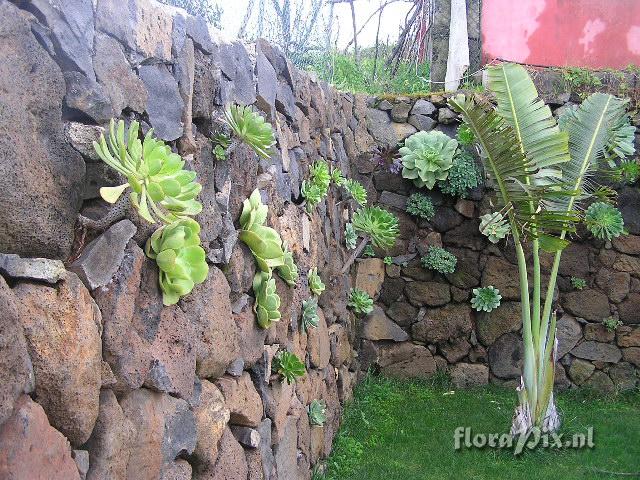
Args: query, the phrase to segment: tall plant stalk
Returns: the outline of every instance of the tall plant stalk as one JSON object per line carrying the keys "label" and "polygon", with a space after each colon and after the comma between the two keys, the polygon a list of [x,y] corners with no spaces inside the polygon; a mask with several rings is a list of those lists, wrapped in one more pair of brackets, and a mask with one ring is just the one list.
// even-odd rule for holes
{"label": "tall plant stalk", "polygon": [[[580,220],[578,209],[580,202],[589,197],[589,177],[607,153],[617,146],[616,130],[625,120],[624,102],[610,95],[593,94],[564,122],[563,129],[559,128],[549,109],[539,97],[531,78],[522,66],[510,64],[502,64],[489,69],[489,86],[496,96],[497,108],[477,103],[474,99],[460,96],[450,100],[451,106],[458,111],[474,134],[483,158],[496,183],[501,202],[511,228],[518,263],[523,328],[524,360],[520,385],[517,389],[519,402],[514,415],[511,431],[513,435],[525,434],[535,428],[544,432],[557,430],[561,423],[553,398],[557,345],[556,330],[556,314],[553,310],[553,300],[562,252],[569,243],[567,236],[575,230],[575,223]],[[543,303],[540,256],[542,250],[555,254]],[[532,289],[531,293],[525,250],[528,244],[532,249]]]}

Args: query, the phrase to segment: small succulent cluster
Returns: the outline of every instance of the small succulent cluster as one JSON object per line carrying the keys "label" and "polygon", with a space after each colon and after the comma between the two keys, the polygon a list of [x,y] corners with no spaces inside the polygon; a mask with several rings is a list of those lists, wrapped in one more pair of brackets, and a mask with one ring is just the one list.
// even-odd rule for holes
{"label": "small succulent cluster", "polygon": [[231,141],[230,137],[223,133],[219,133],[212,136],[213,152],[214,157],[218,161],[222,161],[226,159],[226,152],[230,145]]}
{"label": "small succulent cluster", "polygon": [[294,286],[298,278],[298,269],[293,260],[293,256],[281,239],[279,234],[273,229],[264,225],[268,212],[268,207],[262,203],[259,191],[255,189],[249,198],[244,201],[240,221],[241,229],[239,237],[251,250],[259,270],[254,277],[253,288],[256,299],[254,308],[259,326],[263,328],[269,328],[273,322],[280,320],[280,299],[277,293],[275,281],[272,277],[272,270],[276,268],[278,273],[288,285]]}
{"label": "small succulent cluster", "polygon": [[471,154],[463,150],[458,152],[455,156],[451,167],[448,171],[447,179],[438,181],[438,186],[443,193],[455,197],[466,198],[471,190],[480,184],[481,175],[477,165]]}
{"label": "small succulent cluster", "polygon": [[458,127],[456,137],[460,145],[468,146],[474,143],[475,137],[470,127],[467,124],[463,123]]}
{"label": "small succulent cluster", "polygon": [[356,315],[366,315],[370,313],[373,309],[373,299],[364,291],[356,288],[352,288],[350,292],[347,305],[349,307],[353,310]]}
{"label": "small succulent cluster", "polygon": [[327,408],[325,402],[314,399],[309,405],[307,410],[310,424],[313,426],[323,426],[326,421],[327,417]]}
{"label": "small succulent cluster", "polygon": [[612,316],[610,316],[602,320],[602,323],[609,332],[613,332],[619,327],[623,325],[623,322],[622,322],[618,319]]}
{"label": "small succulent cluster", "polygon": [[237,137],[253,149],[259,157],[266,159],[270,158],[275,141],[272,127],[261,115],[254,111],[248,106],[232,105],[228,105],[225,109],[224,113],[226,122]]}
{"label": "small succulent cluster", "polygon": [[492,213],[486,214],[480,217],[481,222],[479,228],[480,232],[487,237],[491,243],[497,243],[508,235],[510,231],[510,227],[506,218],[499,212]]}
{"label": "small succulent cluster", "polygon": [[202,205],[195,199],[203,187],[195,181],[196,173],[183,169],[185,163],[180,156],[172,152],[169,146],[153,136],[153,129],[149,130],[142,143],[138,137],[139,125],[137,121],[132,122],[125,137],[125,123],[121,120],[116,124],[113,118],[110,123],[108,142],[104,135],[100,136],[99,142],[93,142],[94,149],[100,158],[108,165],[121,174],[127,179],[127,183],[117,186],[100,188],[100,195],[106,201],[113,204],[130,187],[129,199],[142,218],[151,223],[161,222],[167,224],[179,219],[196,215],[202,211]]}
{"label": "small succulent cluster", "polygon": [[317,312],[318,304],[317,298],[312,297],[307,300],[303,300],[302,305],[302,329],[305,333],[310,328],[316,328],[319,323],[319,317]]}
{"label": "small succulent cluster", "polygon": [[362,256],[366,258],[369,257],[375,257],[376,255],[375,251],[372,245],[371,244],[367,244],[364,248],[362,252]]}
{"label": "small succulent cluster", "polygon": [[640,163],[635,159],[624,159],[621,163],[612,169],[613,175],[614,180],[626,183],[626,184],[631,185],[635,184],[640,178]]}
{"label": "small succulent cluster", "polygon": [[352,250],[356,248],[357,239],[357,235],[354,228],[352,223],[347,223],[345,226],[345,245],[347,249]]}
{"label": "small succulent cluster", "polygon": [[610,240],[621,235],[624,231],[624,222],[621,212],[613,206],[604,202],[595,202],[588,207],[585,216],[585,223],[589,231],[597,238],[603,240]]}
{"label": "small succulent cluster", "polygon": [[446,179],[453,164],[453,159],[458,147],[458,142],[440,131],[420,131],[407,138],[404,145],[399,151],[402,157],[403,168],[402,173],[403,178],[412,180],[417,187],[432,189],[437,181]]}
{"label": "small succulent cluster", "polygon": [[393,263],[393,258],[390,256],[385,256],[383,260],[383,263],[386,265],[392,265]]}
{"label": "small succulent cluster", "polygon": [[368,236],[375,247],[382,248],[389,248],[393,246],[399,233],[399,222],[397,217],[386,210],[376,206],[364,207],[355,212],[352,219],[353,227],[355,231]]}
{"label": "small succulent cluster", "polygon": [[579,277],[571,276],[570,281],[570,282],[572,286],[575,290],[582,290],[587,287],[587,283],[585,279]]}
{"label": "small succulent cluster", "polygon": [[330,174],[331,178],[331,181],[337,186],[342,186],[346,179],[345,178],[342,173],[342,171],[338,168],[333,168]]}
{"label": "small succulent cluster", "polygon": [[351,179],[345,179],[341,184],[347,191],[350,195],[361,207],[366,205],[367,201],[367,191],[361,183],[355,180]]}
{"label": "small succulent cluster", "polygon": [[274,356],[273,369],[286,380],[287,384],[290,384],[296,381],[296,379],[305,375],[306,371],[304,363],[293,353],[283,350]]}
{"label": "small succulent cluster", "polygon": [[308,213],[311,213],[316,206],[326,197],[332,177],[327,164],[324,160],[317,160],[310,168],[309,177],[302,182],[301,191],[302,196],[306,199],[306,208]]}
{"label": "small succulent cluster", "polygon": [[93,143],[95,151],[103,161],[127,179],[126,183],[113,187],[101,187],[100,196],[109,203],[116,203],[126,190],[130,188],[129,201],[136,209],[141,218],[151,223],[163,223],[146,242],[145,249],[147,256],[155,260],[159,268],[159,284],[162,291],[164,305],[173,305],[183,296],[191,292],[195,285],[204,282],[209,272],[204,250],[200,244],[200,225],[191,217],[201,212],[203,206],[195,199],[203,187],[195,179],[197,173],[183,169],[185,162],[162,141],[155,138],[151,128],[141,143],[139,136],[139,123],[133,121],[125,135],[125,125],[122,120],[117,123],[112,119],[110,123],[108,140],[101,134],[99,141]]}
{"label": "small succulent cluster", "polygon": [[426,254],[421,258],[421,262],[424,268],[436,271],[442,274],[449,274],[454,272],[457,264],[457,259],[455,255],[438,246],[429,246]]}
{"label": "small succulent cluster", "polygon": [[410,195],[407,201],[406,208],[406,212],[416,217],[429,221],[435,216],[435,208],[430,198],[421,193],[417,192]]}
{"label": "small succulent cluster", "polygon": [[309,287],[312,293],[317,296],[320,296],[325,289],[325,286],[317,272],[317,266],[308,271],[308,279]]}
{"label": "small succulent cluster", "polygon": [[156,260],[159,270],[159,283],[163,293],[163,305],[172,305],[177,303],[181,296],[186,295],[192,291],[195,285],[203,283],[208,274],[208,266],[206,262],[204,249],[200,245],[200,226],[194,219],[181,219],[157,229],[146,242],[145,252],[148,257]]}
{"label": "small succulent cluster", "polygon": [[491,312],[493,310],[499,307],[501,298],[502,298],[498,289],[492,286],[486,286],[488,287],[475,288],[472,290],[473,296],[471,302],[472,307],[477,311]]}

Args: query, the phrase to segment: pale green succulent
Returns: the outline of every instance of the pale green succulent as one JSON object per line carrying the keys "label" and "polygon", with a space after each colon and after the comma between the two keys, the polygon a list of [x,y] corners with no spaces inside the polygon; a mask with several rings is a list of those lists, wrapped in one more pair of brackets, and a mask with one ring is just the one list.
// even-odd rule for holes
{"label": "pale green succulent", "polygon": [[227,123],[237,137],[249,146],[262,158],[267,159],[271,156],[275,142],[272,126],[259,114],[255,112],[248,106],[232,105],[228,105],[225,109],[224,115]]}
{"label": "pale green succulent", "polygon": [[310,328],[316,328],[319,323],[319,317],[317,311],[318,305],[316,297],[312,297],[302,302],[302,329],[306,332]]}
{"label": "pale green succulent", "polygon": [[350,292],[347,305],[349,307],[358,315],[365,315],[370,313],[373,309],[373,299],[364,291],[356,288],[352,288]]}
{"label": "pale green succulent", "polygon": [[228,136],[223,133],[219,133],[212,137],[213,149],[213,155],[217,161],[222,161],[226,159],[226,151],[230,144],[231,140]]}
{"label": "pale green succulent", "polygon": [[487,237],[491,243],[497,243],[504,238],[510,233],[510,227],[507,219],[499,212],[492,213],[486,214],[480,217],[481,222],[479,228],[480,232]]}
{"label": "pale green succulent", "polygon": [[180,156],[174,153],[164,142],[153,137],[153,128],[146,134],[143,143],[138,139],[139,125],[137,121],[132,121],[125,138],[125,123],[121,120],[117,124],[111,119],[108,140],[102,134],[98,142],[93,142],[94,149],[100,158],[112,168],[127,178],[127,183],[117,186],[100,188],[100,195],[106,202],[115,203],[128,187],[130,188],[129,199],[141,217],[151,223],[158,221],[169,224],[179,219],[195,215],[202,211],[202,204],[195,199],[203,187],[195,181],[196,173],[183,169],[184,162]]}
{"label": "pale green succulent", "polygon": [[293,258],[293,254],[289,250],[286,244],[284,244],[284,264],[278,267],[277,266],[278,275],[290,286],[295,286],[298,279],[298,269]]}
{"label": "pale green succulent", "polygon": [[612,316],[610,316],[602,320],[602,323],[609,332],[613,332],[619,327],[623,325],[623,322],[618,319]]}
{"label": "pale green succulent", "polygon": [[453,164],[453,159],[459,143],[440,131],[420,131],[407,138],[403,147],[399,149],[403,165],[402,176],[413,181],[418,188],[425,187],[432,189],[437,181],[446,179]]}
{"label": "pale green succulent", "polygon": [[325,402],[314,399],[310,404],[307,409],[310,423],[313,426],[323,426],[327,419],[327,408]]}
{"label": "pale green succulent", "polygon": [[624,233],[624,222],[621,212],[613,206],[604,202],[595,202],[588,207],[585,216],[585,223],[590,232],[598,239],[607,240],[617,237]]}
{"label": "pale green succulent", "polygon": [[582,290],[587,287],[587,283],[585,279],[579,277],[571,276],[570,281],[571,284],[574,289],[578,290]]}
{"label": "pale green succulent", "polygon": [[367,202],[367,191],[361,183],[355,180],[351,179],[346,179],[343,183],[344,188],[348,191],[352,198],[361,206],[365,206]]}
{"label": "pale green succulent", "polygon": [[393,258],[390,256],[385,256],[383,260],[384,264],[387,265],[392,265],[393,263]]}
{"label": "pale green succulent", "polygon": [[145,253],[150,258],[155,259],[159,269],[159,284],[163,294],[163,305],[173,305],[183,296],[191,292],[195,285],[204,282],[208,274],[208,266],[206,262],[204,249],[200,245],[200,226],[194,219],[181,219],[157,229],[146,242]]}
{"label": "pale green succulent", "polygon": [[370,237],[372,244],[379,248],[389,248],[394,245],[399,233],[399,222],[397,217],[386,210],[376,206],[366,207],[361,208],[355,212],[352,219],[354,230]]}
{"label": "pale green succulent", "polygon": [[[259,192],[256,188],[249,198],[244,201],[243,206],[243,210],[240,217],[240,222],[242,229],[239,233],[239,239],[247,245],[252,252],[260,270],[264,272],[268,272],[274,268],[280,267],[285,265],[285,253],[282,246],[282,241],[278,233],[273,229],[262,224],[266,221],[268,209],[261,201]],[[290,268],[284,268],[285,273]]]}
{"label": "pale green succulent", "polygon": [[255,274],[253,282],[253,288],[255,299],[253,309],[256,314],[259,327],[266,329],[270,327],[273,322],[280,320],[281,316],[279,311],[280,303],[280,298],[277,293],[275,281],[272,277],[271,273],[262,271]]}
{"label": "pale green succulent", "polygon": [[318,204],[326,197],[332,177],[327,164],[324,160],[317,160],[310,168],[309,178],[302,182],[301,191],[302,196],[306,199],[306,208],[309,213],[311,213],[317,204]]}
{"label": "pale green succulent", "polygon": [[312,293],[318,296],[320,296],[325,289],[325,286],[317,272],[317,267],[313,267],[315,268],[310,269],[308,273],[308,279],[309,287]]}
{"label": "pale green succulent", "polygon": [[458,128],[456,137],[459,143],[459,144],[467,146],[472,144],[475,139],[473,132],[470,128],[466,123],[462,123]]}
{"label": "pale green succulent", "polygon": [[426,255],[421,258],[421,262],[424,267],[438,272],[442,274],[449,274],[454,272],[457,265],[457,259],[455,255],[438,246],[429,246]]}
{"label": "pale green succulent", "polygon": [[356,248],[357,239],[357,235],[355,231],[352,223],[347,223],[345,226],[345,245],[347,249],[352,250]]}
{"label": "pale green succulent", "polygon": [[280,351],[274,358],[273,367],[276,371],[279,374],[286,380],[287,384],[293,383],[297,378],[305,375],[306,371],[304,363],[293,353],[286,351]]}
{"label": "pale green succulent", "polygon": [[490,312],[500,306],[500,301],[502,297],[498,289],[492,286],[488,286],[486,287],[472,289],[473,296],[471,302],[472,307],[479,312],[483,311]]}

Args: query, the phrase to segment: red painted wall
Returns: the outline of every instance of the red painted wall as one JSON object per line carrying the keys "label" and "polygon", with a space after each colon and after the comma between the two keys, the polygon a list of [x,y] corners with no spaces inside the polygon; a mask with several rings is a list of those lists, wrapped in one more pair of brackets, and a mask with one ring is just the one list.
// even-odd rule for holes
{"label": "red painted wall", "polygon": [[499,58],[525,63],[549,66],[577,66],[599,68],[622,68],[632,64],[640,66],[640,0],[482,0],[482,45],[484,61]]}

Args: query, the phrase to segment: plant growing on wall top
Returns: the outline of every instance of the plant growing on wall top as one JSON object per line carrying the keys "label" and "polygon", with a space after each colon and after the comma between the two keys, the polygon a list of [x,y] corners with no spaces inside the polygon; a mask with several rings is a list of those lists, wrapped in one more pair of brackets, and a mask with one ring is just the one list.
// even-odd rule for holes
{"label": "plant growing on wall top", "polygon": [[112,204],[116,202],[126,190],[130,188],[129,199],[141,217],[151,223],[161,222],[167,224],[176,220],[196,215],[202,211],[202,205],[195,199],[203,187],[195,181],[196,172],[184,170],[184,162],[180,156],[172,152],[169,146],[153,137],[153,129],[149,130],[142,142],[138,139],[139,123],[133,120],[125,136],[125,123],[121,120],[116,124],[113,118],[110,123],[108,141],[102,133],[98,142],[93,143],[94,148],[99,157],[112,168],[127,178],[127,182],[119,186],[99,188],[102,199]]}
{"label": "plant growing on wall top", "polygon": [[406,212],[416,217],[429,221],[435,216],[435,208],[430,198],[421,193],[417,192],[410,195],[407,201],[406,208]]}
{"label": "plant growing on wall top", "polygon": [[[558,430],[560,422],[553,398],[553,390],[556,356],[556,313],[552,312],[554,292],[562,251],[568,244],[567,234],[572,233],[579,218],[578,205],[592,190],[586,188],[587,177],[605,161],[605,152],[611,149],[612,133],[625,115],[624,102],[610,95],[597,93],[588,97],[560,129],[547,106],[539,98],[535,87],[524,67],[507,63],[488,68],[489,86],[498,101],[496,109],[461,95],[450,100],[450,105],[461,114],[481,149],[484,161],[496,184],[502,209],[509,223],[517,258],[520,277],[524,351],[523,373],[518,391],[519,404],[515,413],[511,431],[515,436],[538,428],[544,432]],[[544,301],[541,289],[540,248],[553,253],[554,259]],[[530,293],[527,262],[523,246],[526,242],[531,244],[532,258],[533,287]]]}
{"label": "plant growing on wall top", "polygon": [[268,159],[271,155],[275,140],[272,127],[259,113],[255,112],[248,106],[232,105],[228,105],[224,112],[225,120],[235,135],[241,141],[245,143],[253,149],[260,158]]}
{"label": "plant growing on wall top", "polygon": [[589,231],[597,238],[603,240],[610,240],[619,236],[624,233],[624,224],[621,212],[613,206],[604,202],[595,202],[587,208],[584,221]]}
{"label": "plant growing on wall top", "polygon": [[440,131],[419,131],[406,139],[403,147],[399,149],[403,165],[402,174],[404,178],[412,180],[417,187],[425,187],[431,190],[438,180],[445,180],[453,164],[453,159],[458,147],[458,142]]}

